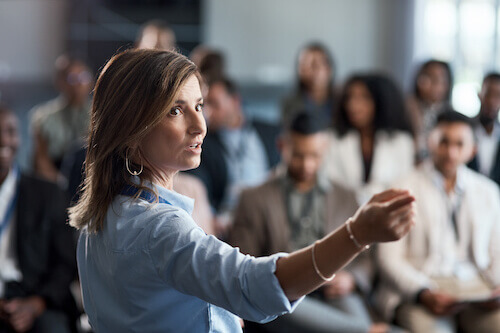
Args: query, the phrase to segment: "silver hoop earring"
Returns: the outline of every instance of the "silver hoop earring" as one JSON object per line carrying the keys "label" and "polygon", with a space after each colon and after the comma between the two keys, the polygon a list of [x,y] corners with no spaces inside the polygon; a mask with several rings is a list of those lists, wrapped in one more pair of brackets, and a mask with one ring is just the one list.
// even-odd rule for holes
{"label": "silver hoop earring", "polygon": [[140,175],[143,171],[142,157],[141,159],[140,170],[138,171],[131,171],[129,164],[128,153],[129,149],[127,149],[126,152],[126,157],[125,162],[127,171],[131,174],[131,175],[136,176]]}

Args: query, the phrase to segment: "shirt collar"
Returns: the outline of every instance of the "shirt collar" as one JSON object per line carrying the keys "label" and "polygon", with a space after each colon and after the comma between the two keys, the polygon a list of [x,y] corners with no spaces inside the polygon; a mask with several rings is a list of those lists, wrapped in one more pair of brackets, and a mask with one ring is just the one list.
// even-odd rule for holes
{"label": "shirt collar", "polygon": [[482,137],[487,137],[500,138],[500,125],[498,121],[495,121],[494,123],[493,130],[491,134],[488,134],[484,128],[480,123],[476,125],[476,130],[477,136]]}
{"label": "shirt collar", "polygon": [[[431,179],[435,186],[439,188],[440,190],[445,191],[444,182],[444,178],[442,174],[435,167],[433,163],[429,160],[424,167],[427,169],[431,177]],[[454,189],[454,194],[460,195],[464,192],[465,188],[465,167],[466,166],[462,165],[458,167],[456,181]]]}
{"label": "shirt collar", "polygon": [[[143,186],[147,187],[154,191],[162,198],[170,204],[175,207],[181,208],[185,211],[190,215],[192,214],[194,207],[194,199],[188,197],[180,194],[172,190],[167,189],[157,184],[152,183],[146,180],[143,180]],[[138,176],[132,176],[132,182],[135,184],[140,184],[141,180]]]}

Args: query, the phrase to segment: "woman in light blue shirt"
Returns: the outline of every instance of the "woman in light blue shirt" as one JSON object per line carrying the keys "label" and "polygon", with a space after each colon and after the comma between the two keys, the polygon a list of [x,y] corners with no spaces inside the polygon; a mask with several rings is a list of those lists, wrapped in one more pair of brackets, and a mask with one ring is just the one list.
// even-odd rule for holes
{"label": "woman in light blue shirt", "polygon": [[77,205],[70,209],[71,224],[82,230],[78,246],[77,255],[85,309],[95,332],[241,332],[238,317],[263,323],[293,310],[303,296],[333,277],[334,273],[372,242],[397,240],[407,233],[413,222],[413,197],[405,191],[393,190],[377,195],[341,228],[310,246],[294,253],[258,258],[247,256],[216,238],[205,234],[190,217],[194,201],[172,191],[172,179],[178,171],[198,167],[201,157],[201,147],[206,131],[197,68],[187,58],[174,52],[145,50],[129,50],[113,57],[104,68],[96,84],[92,110],[83,192]]}

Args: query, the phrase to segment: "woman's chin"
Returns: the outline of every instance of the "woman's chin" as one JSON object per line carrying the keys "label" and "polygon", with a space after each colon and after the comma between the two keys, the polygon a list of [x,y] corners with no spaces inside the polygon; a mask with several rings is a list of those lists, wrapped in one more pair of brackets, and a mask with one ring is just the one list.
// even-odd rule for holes
{"label": "woman's chin", "polygon": [[198,159],[190,161],[183,166],[179,171],[186,171],[198,168],[201,162],[201,159],[198,158]]}

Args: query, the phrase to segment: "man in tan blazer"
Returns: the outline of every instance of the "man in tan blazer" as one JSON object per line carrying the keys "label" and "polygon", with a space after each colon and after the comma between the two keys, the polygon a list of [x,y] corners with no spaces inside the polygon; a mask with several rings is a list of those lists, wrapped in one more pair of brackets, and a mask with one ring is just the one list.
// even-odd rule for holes
{"label": "man in tan blazer", "polygon": [[470,119],[452,110],[438,116],[437,124],[431,133],[429,140],[430,159],[400,182],[398,187],[411,190],[416,199],[416,225],[408,235],[400,241],[379,246],[377,253],[382,279],[376,298],[388,319],[394,317],[400,325],[412,332],[500,332],[500,196],[498,186],[486,177],[469,169],[465,165],[474,152],[474,139]]}
{"label": "man in tan blazer", "polygon": [[[235,213],[234,224],[229,234],[229,241],[232,245],[240,247],[241,252],[257,256],[262,256],[278,252],[289,252],[311,243],[342,225],[358,209],[354,192],[328,180],[321,170],[322,159],[327,149],[328,142],[325,125],[318,116],[310,112],[300,112],[282,136],[279,145],[282,157],[282,163],[275,172],[272,178],[260,186],[243,191]],[[324,286],[320,291],[305,299],[295,312],[266,325],[266,329],[271,331],[304,332],[353,332],[368,331],[372,324],[364,303],[357,290],[368,291],[371,286],[370,281],[371,261],[369,252],[365,252],[344,270],[338,273],[335,279]]]}

